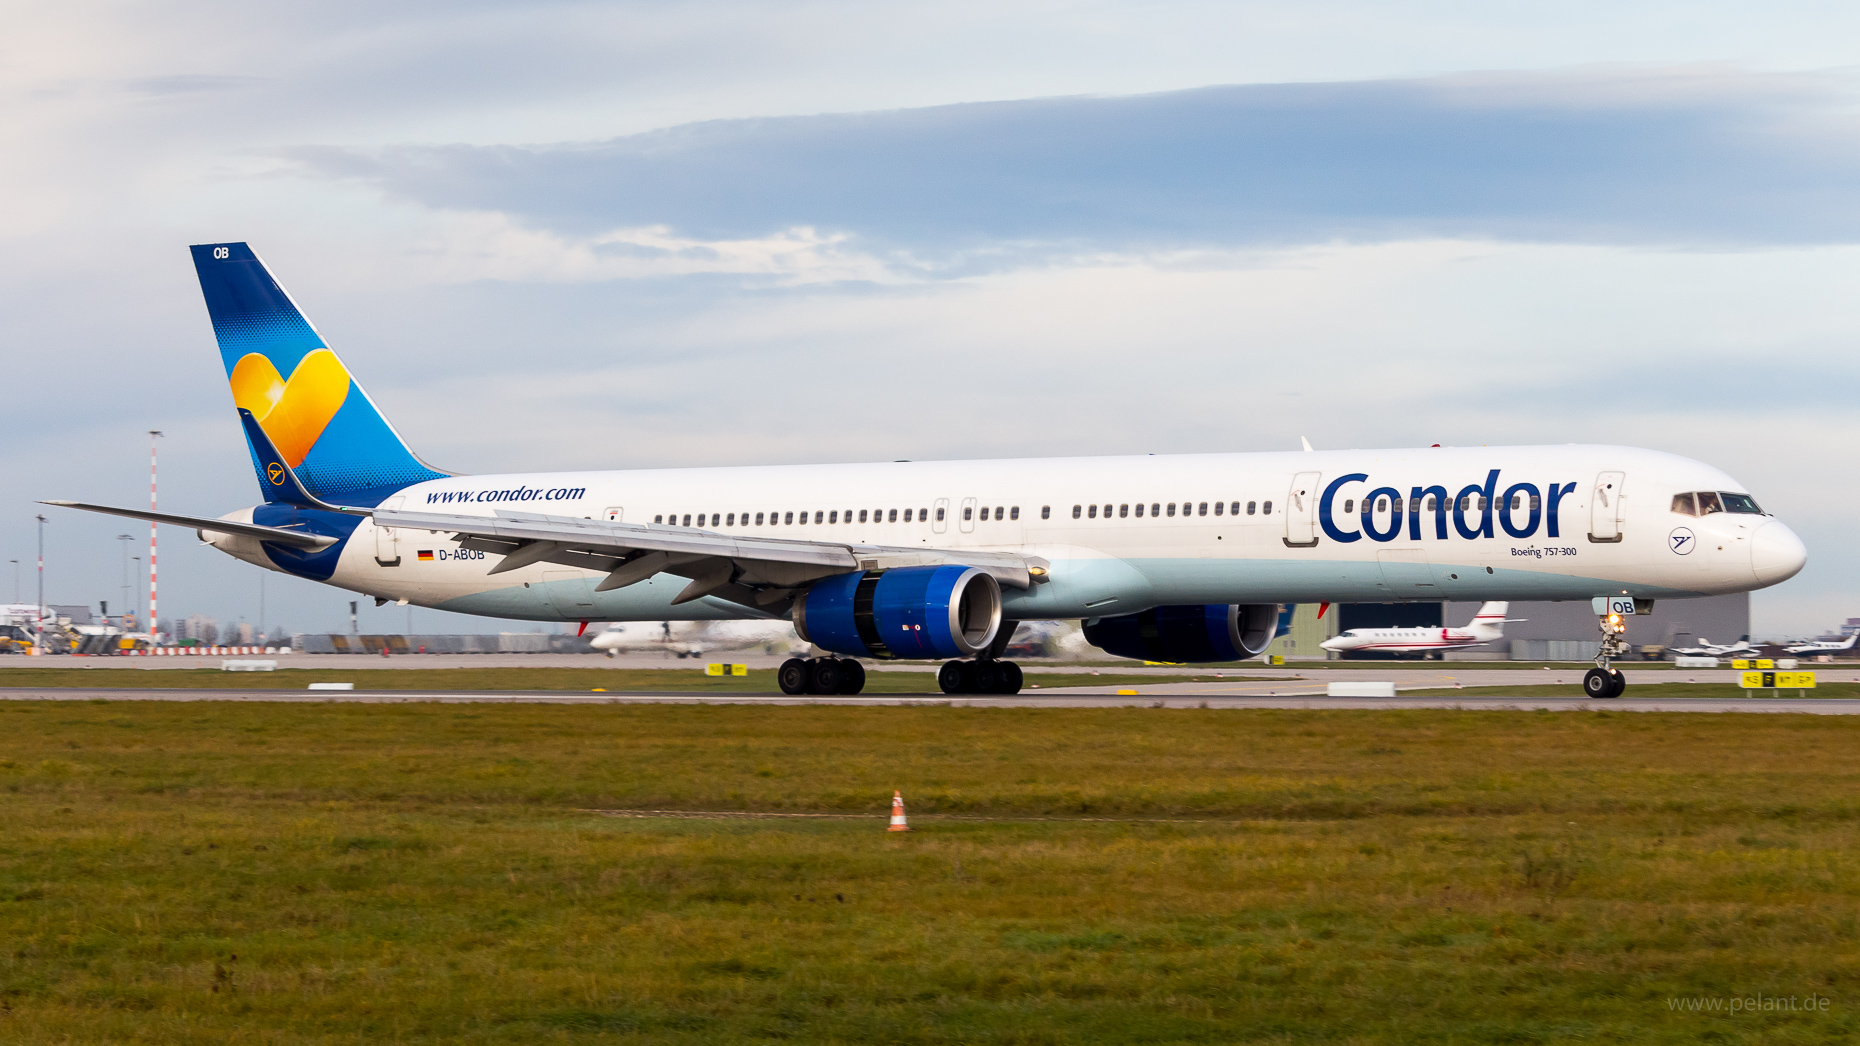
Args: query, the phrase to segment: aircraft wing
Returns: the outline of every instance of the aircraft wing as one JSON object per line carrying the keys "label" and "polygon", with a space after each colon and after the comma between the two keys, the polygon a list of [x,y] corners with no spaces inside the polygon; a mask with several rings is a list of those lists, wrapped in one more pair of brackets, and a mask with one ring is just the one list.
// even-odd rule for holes
{"label": "aircraft wing", "polygon": [[878,546],[807,539],[726,534],[706,529],[629,523],[503,510],[489,516],[378,509],[371,513],[377,526],[454,534],[461,547],[505,557],[489,573],[499,573],[544,561],[608,573],[595,590],[615,590],[666,572],[692,581],[672,602],[676,605],[711,595],[777,614],[796,588],[816,579],[855,570],[950,564],[976,567],[994,576],[1004,586],[1024,589],[1045,578],[1048,565],[1043,559],[1010,552]]}

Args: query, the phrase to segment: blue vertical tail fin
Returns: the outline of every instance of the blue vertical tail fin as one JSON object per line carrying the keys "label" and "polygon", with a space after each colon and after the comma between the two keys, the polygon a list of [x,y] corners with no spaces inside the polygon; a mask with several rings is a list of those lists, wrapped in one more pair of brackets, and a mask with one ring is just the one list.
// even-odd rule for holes
{"label": "blue vertical tail fin", "polygon": [[248,430],[248,443],[266,500],[290,501],[286,491],[268,475],[268,466],[281,461],[312,498],[336,504],[371,506],[407,485],[446,475],[419,460],[245,242],[195,245],[190,248],[237,409],[269,444],[263,449]]}

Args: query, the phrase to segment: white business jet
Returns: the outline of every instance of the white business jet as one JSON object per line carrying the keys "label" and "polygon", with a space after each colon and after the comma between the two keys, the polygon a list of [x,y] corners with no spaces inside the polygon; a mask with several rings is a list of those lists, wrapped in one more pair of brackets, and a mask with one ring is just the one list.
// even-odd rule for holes
{"label": "white business jet", "polygon": [[[944,660],[938,683],[946,693],[1018,691],[1021,671],[1001,656],[1019,620],[1082,620],[1087,642],[1116,656],[1170,663],[1224,662],[1259,656],[1276,633],[1281,604],[1371,601],[1677,599],[1758,589],[1793,577],[1807,561],[1803,543],[1726,472],[1679,455],[1619,446],[1576,445],[1358,450],[457,475],[420,460],[246,243],[195,245],[194,262],[264,502],[216,518],[64,502],[55,504],[186,526],[224,553],[256,565],[389,601],[494,617],[546,621],[788,620],[802,639],[836,656],[789,660],[777,672],[784,692],[856,693],[860,658]],[[1625,642],[1608,632],[1584,689],[1594,698],[1619,694]]]}
{"label": "white business jet", "polygon": [[1485,644],[1503,639],[1503,624],[1524,619],[1506,619],[1508,603],[1503,601],[1485,602],[1465,628],[1402,627],[1350,629],[1319,644],[1322,648],[1335,652],[1419,653],[1424,655]]}
{"label": "white business jet", "polygon": [[677,621],[613,623],[590,640],[590,645],[612,657],[623,653],[660,652],[672,654],[678,658],[697,657],[709,652],[771,647],[785,651],[792,650],[798,641],[791,624],[781,620],[758,620],[754,621]]}

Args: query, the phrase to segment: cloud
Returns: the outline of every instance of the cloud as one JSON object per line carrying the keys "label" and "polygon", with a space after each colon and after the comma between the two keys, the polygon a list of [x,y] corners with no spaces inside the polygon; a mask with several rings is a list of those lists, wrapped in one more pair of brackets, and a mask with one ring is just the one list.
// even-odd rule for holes
{"label": "cloud", "polygon": [[1428,80],[1217,87],[1132,97],[1053,98],[852,114],[712,121],[584,144],[294,149],[287,154],[312,177],[360,181],[427,208],[504,214],[526,225],[580,238],[640,228],[699,241],[749,241],[807,228],[894,260],[967,272],[1094,252],[1143,252],[1456,237],[1537,242],[1718,248],[1854,242],[1860,235],[1860,152],[1837,80],[1704,70],[1649,72],[1611,70],[1554,75],[1467,76]]}

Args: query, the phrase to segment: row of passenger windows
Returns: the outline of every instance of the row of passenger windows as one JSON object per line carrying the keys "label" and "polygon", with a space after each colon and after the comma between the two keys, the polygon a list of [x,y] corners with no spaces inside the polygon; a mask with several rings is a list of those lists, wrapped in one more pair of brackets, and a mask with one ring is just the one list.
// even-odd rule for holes
{"label": "row of passenger windows", "polygon": [[1721,512],[1755,514],[1763,513],[1756,503],[1748,494],[1725,492],[1704,491],[1678,494],[1673,497],[1671,511],[1690,516],[1701,516]]}
{"label": "row of passenger windows", "polygon": [[[927,522],[931,517],[931,509],[890,509],[837,510],[740,513],[740,525],[749,526],[777,525],[805,525],[809,523],[819,524],[900,522],[900,512],[902,522]],[[653,523],[683,526],[739,526],[739,513],[656,514]],[[1020,507],[984,506],[979,509],[980,520],[1019,520]],[[975,507],[966,507],[962,510],[965,521],[975,519],[978,511]],[[945,521],[946,509],[938,507],[934,514],[937,522]],[[1050,508],[1042,508],[1042,518],[1050,518]]]}
{"label": "row of passenger windows", "polygon": [[[1071,518],[1099,518],[1101,509],[1103,518],[1112,518],[1115,510],[1116,518],[1145,518],[1146,512],[1151,518],[1178,516],[1178,503],[1132,503],[1074,506]],[[1210,505],[1214,516],[1241,515],[1243,502],[1235,501],[1230,503],[1224,502],[1180,503],[1180,514],[1185,517],[1193,515],[1206,516],[1210,514]],[[1273,502],[1244,502],[1246,515],[1270,515],[1273,510]]]}
{"label": "row of passenger windows", "polygon": [[[1384,497],[1376,499],[1373,511],[1366,501],[1363,509],[1377,513],[1391,512],[1398,514],[1403,512],[1403,499],[1398,496],[1393,498]],[[1541,495],[1526,496],[1520,493],[1512,495],[1508,506],[1511,511],[1523,510],[1527,505],[1532,512],[1541,511]],[[1461,512],[1487,510],[1491,499],[1467,494],[1459,497],[1458,508]],[[1423,509],[1420,498],[1409,499],[1409,508],[1413,511],[1435,512],[1439,510],[1438,496],[1428,496]],[[1344,502],[1343,513],[1347,515],[1356,512],[1356,504],[1352,498]]]}

